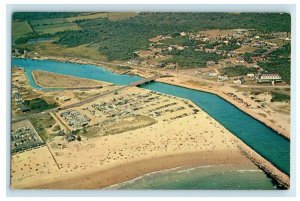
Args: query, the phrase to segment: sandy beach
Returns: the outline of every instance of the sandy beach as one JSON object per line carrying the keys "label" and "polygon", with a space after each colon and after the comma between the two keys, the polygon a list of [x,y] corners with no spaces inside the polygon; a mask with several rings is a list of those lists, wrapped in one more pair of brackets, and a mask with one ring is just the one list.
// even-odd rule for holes
{"label": "sandy beach", "polygon": [[[252,167],[258,169],[253,163],[241,153],[236,143],[236,137],[206,113],[202,109],[199,113],[168,122],[159,121],[158,123],[147,127],[112,135],[95,138],[86,138],[81,141],[76,141],[69,143],[58,137],[48,144],[60,168],[53,166],[52,170],[45,171],[23,171],[24,166],[33,169],[39,164],[44,164],[53,163],[53,159],[46,157],[39,158],[40,149],[17,154],[12,156],[12,177],[11,184],[12,188],[66,188],[70,189],[93,188],[100,188],[131,179],[153,171],[170,168],[189,165],[228,164],[238,164]],[[31,160],[20,160],[20,158],[33,158],[34,162]],[[126,174],[120,176],[124,171],[125,165],[127,168]],[[101,184],[95,184],[99,181],[95,178],[101,178]],[[94,178],[91,182],[84,178]],[[69,182],[71,181],[82,181],[80,182]],[[18,171],[18,175],[13,173]]]}
{"label": "sandy beach", "polygon": [[[81,141],[76,141],[68,143],[62,136],[58,136],[48,143],[50,150],[58,164],[56,165],[50,153],[44,147],[37,149],[17,154],[12,156],[11,165],[11,188],[58,188],[62,189],[103,188],[118,183],[132,179],[150,172],[176,167],[194,165],[227,164],[233,164],[250,167],[258,170],[257,165],[274,178],[278,178],[279,183],[287,188],[289,187],[289,178],[244,144],[235,136],[226,129],[219,123],[198,107],[194,105],[200,111],[196,114],[190,114],[182,118],[162,121],[173,117],[168,115],[159,118],[158,122],[152,125],[111,135],[102,135],[99,129],[99,136],[91,138],[83,137]],[[159,81],[186,87],[210,92],[218,95],[233,103],[224,93],[205,87],[194,86],[185,82],[188,80],[181,80],[173,78],[162,78],[157,81]],[[123,91],[118,95],[122,97],[131,93],[145,92],[146,90],[133,87]],[[244,110],[249,114],[256,115],[250,111]],[[42,163],[44,168],[38,168]],[[47,155],[47,157],[39,157],[42,155]],[[86,112],[83,108],[80,112]],[[47,164],[51,164],[50,169]],[[273,124],[269,125],[273,128]]]}

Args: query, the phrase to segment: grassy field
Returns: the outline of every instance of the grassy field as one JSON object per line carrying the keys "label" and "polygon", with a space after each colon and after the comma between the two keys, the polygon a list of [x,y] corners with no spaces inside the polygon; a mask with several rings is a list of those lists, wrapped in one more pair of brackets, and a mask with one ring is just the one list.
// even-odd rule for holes
{"label": "grassy field", "polygon": [[[73,30],[78,30],[81,28],[74,22],[77,20],[96,19],[100,18],[104,18],[108,16],[110,20],[118,20],[127,18],[137,15],[134,13],[129,13],[123,12],[125,13],[109,13],[109,15],[106,13],[84,13],[80,15],[72,17],[64,18],[43,19],[35,20],[31,20],[30,22],[31,24],[34,28],[34,30],[40,33],[47,33],[52,34],[60,31]],[[26,22],[17,22],[20,23],[27,23],[30,29],[30,31],[32,31],[28,23]],[[22,33],[22,29],[18,31],[20,32],[18,33]]]}
{"label": "grassy field", "polygon": [[27,21],[22,21],[24,22],[13,22],[12,25],[12,36],[14,40],[17,38],[21,37],[33,31]]}
{"label": "grassy field", "polygon": [[282,46],[287,44],[290,42],[285,40],[279,39],[271,39],[267,41],[273,43],[274,43],[278,45],[279,47],[283,47]]}
{"label": "grassy field", "polygon": [[61,45],[57,44],[53,44],[50,42],[40,42],[42,43],[29,44],[23,45],[19,47],[26,47],[31,50],[34,51],[39,52],[40,55],[45,56],[69,57],[76,58],[80,58],[89,59],[97,61],[107,61],[107,60],[106,56],[97,51],[98,47],[99,46],[91,45],[82,45],[75,47],[68,47]]}
{"label": "grassy field", "polygon": [[[105,12],[101,13],[83,13],[80,15],[72,17],[64,18],[57,18],[38,20],[32,20],[30,21],[32,25],[32,26],[36,27],[38,26],[42,26],[58,24],[69,23],[74,22],[77,20],[94,19],[103,18],[107,17],[107,13],[103,13]],[[136,15],[138,14],[134,13],[123,12],[121,13],[109,13],[109,15],[108,15],[110,20],[118,20],[128,18]]]}
{"label": "grassy field", "polygon": [[257,48],[249,46],[243,46],[240,48],[235,50],[235,52],[239,53],[252,52],[256,50]]}
{"label": "grassy field", "polygon": [[42,33],[46,33],[53,34],[57,32],[69,30],[80,30],[80,27],[75,23],[64,23],[60,24],[53,24],[41,26],[35,26],[34,28],[36,32]]}
{"label": "grassy field", "polygon": [[256,71],[253,69],[251,69],[244,66],[230,66],[232,67],[228,67],[220,69],[221,74],[225,74],[229,76],[238,76],[247,75],[247,73],[253,73]]}
{"label": "grassy field", "polygon": [[91,13],[89,14],[84,14],[74,17],[64,18],[69,22],[73,22],[77,20],[90,19],[94,19],[107,17],[107,13]]}
{"label": "grassy field", "polygon": [[67,21],[67,18],[55,18],[53,19],[46,19],[30,20],[31,25],[34,27],[42,26],[47,25],[60,24],[64,23],[68,23],[70,21]]}
{"label": "grassy field", "polygon": [[118,12],[114,13],[109,13],[109,20],[120,20],[132,17],[138,15],[137,13],[121,12]]}

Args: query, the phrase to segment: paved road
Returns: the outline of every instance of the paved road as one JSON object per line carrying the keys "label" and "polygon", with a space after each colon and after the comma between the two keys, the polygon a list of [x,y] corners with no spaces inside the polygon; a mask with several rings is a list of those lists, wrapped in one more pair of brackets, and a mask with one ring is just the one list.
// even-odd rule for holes
{"label": "paved road", "polygon": [[44,91],[54,91],[52,90],[58,91],[73,90],[83,90],[96,89],[100,89],[104,87],[100,86],[96,86],[94,87],[83,87],[67,88],[48,88],[50,89],[46,88],[43,88]]}

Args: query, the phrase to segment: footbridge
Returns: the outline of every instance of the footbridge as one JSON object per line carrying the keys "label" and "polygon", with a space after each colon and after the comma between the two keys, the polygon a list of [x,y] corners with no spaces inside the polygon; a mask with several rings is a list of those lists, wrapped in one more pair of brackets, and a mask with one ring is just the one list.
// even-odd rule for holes
{"label": "footbridge", "polygon": [[137,87],[142,85],[153,81],[161,77],[158,75],[148,78],[143,79],[129,84],[128,86],[136,86]]}

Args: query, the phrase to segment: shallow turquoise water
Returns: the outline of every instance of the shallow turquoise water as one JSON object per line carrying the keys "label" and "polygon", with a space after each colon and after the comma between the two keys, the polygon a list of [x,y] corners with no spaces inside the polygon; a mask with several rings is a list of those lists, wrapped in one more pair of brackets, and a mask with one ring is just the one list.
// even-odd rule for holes
{"label": "shallow turquoise water", "polygon": [[122,183],[108,187],[107,189],[183,189],[187,189],[191,190],[195,189],[210,190],[272,190],[277,188],[272,184],[271,179],[267,177],[261,170],[243,169],[233,165],[225,165],[221,166],[202,166],[186,168],[178,168],[151,173],[127,182]]}
{"label": "shallow turquoise water", "polygon": [[34,70],[42,70],[66,75],[70,75],[79,77],[92,79],[109,82],[119,85],[125,85],[130,83],[134,81],[140,80],[141,78],[137,76],[121,75],[114,73],[103,68],[98,67],[94,65],[83,65],[71,63],[58,62],[50,60],[43,60],[21,59],[13,59],[12,62],[13,65],[17,65],[21,67],[25,68],[27,77],[31,86],[38,89],[42,87],[36,85],[32,77],[31,72]]}
{"label": "shallow turquoise water", "polygon": [[[290,169],[290,142],[265,125],[251,117],[223,99],[213,94],[180,87],[157,82],[153,82],[141,87],[144,88],[192,100],[195,103],[248,145],[275,165],[279,169],[289,175]],[[51,72],[69,75],[86,78],[105,81],[120,85],[124,85],[142,79],[137,76],[120,75],[93,65],[82,65],[78,64],[57,62],[49,60],[14,59],[13,59],[12,63],[26,69],[26,76],[28,77],[30,85],[36,88],[39,88],[34,82],[31,75],[31,70],[43,70]]]}

